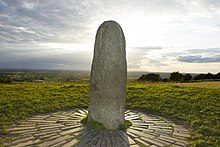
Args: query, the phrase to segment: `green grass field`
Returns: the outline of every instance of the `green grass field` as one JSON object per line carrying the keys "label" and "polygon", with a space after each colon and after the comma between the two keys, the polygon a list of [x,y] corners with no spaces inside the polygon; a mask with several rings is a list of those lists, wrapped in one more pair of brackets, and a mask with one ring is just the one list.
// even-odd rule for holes
{"label": "green grass field", "polygon": [[[146,83],[137,83],[133,82],[127,84],[127,100],[126,107],[129,109],[134,109],[142,111],[146,113],[151,113],[180,121],[192,129],[192,133],[191,146],[218,146],[220,142],[220,85],[219,81],[215,83],[216,86],[210,86],[206,83],[197,83],[196,85],[190,84],[180,84]],[[43,113],[55,111],[63,109],[70,109],[78,107],[88,107],[88,84],[74,83],[45,83],[47,84],[39,83],[16,83],[14,84],[0,84],[0,137],[3,138],[8,134],[5,134],[5,129],[11,124],[17,121],[38,113]]]}

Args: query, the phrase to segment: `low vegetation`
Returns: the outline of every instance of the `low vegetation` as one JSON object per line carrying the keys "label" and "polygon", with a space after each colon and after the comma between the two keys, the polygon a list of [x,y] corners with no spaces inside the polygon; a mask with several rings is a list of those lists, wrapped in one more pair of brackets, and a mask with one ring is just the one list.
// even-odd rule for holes
{"label": "low vegetation", "polygon": [[167,81],[176,82],[195,82],[208,80],[211,81],[216,81],[220,80],[220,72],[216,74],[206,73],[208,74],[198,74],[193,77],[191,74],[182,74],[177,71],[178,72],[174,72],[170,73],[169,78],[162,78],[161,79],[160,74],[151,73],[145,74],[143,74],[143,75],[139,77],[138,81],[142,81],[142,82],[146,81],[151,82],[169,82]]}
{"label": "low vegetation", "polygon": [[[107,130],[103,124],[95,121],[88,121],[88,116],[85,117],[85,118],[81,120],[81,123],[86,126],[90,129],[96,129],[103,130]],[[128,128],[132,126],[132,124],[129,120],[125,120],[124,124],[118,125],[120,126],[116,129],[119,130],[126,130]]]}
{"label": "low vegetation", "polygon": [[[184,122],[192,129],[192,133],[191,146],[218,146],[220,142],[220,88],[216,86],[214,88],[209,86],[197,86],[204,83],[196,83],[199,85],[184,85],[184,83],[143,83],[133,82],[127,84],[127,101],[126,105],[127,109],[136,109],[143,112],[156,114],[174,119],[182,120]],[[88,84],[80,83],[33,83],[29,83],[0,84],[0,131],[2,139],[5,135],[5,128],[9,125],[17,121],[38,113],[42,113],[60,110],[63,109],[72,109],[78,107],[88,107]],[[216,85],[220,85],[220,82],[216,82]]]}
{"label": "low vegetation", "polygon": [[88,123],[88,117],[85,117],[85,118],[81,120],[81,123],[86,126],[90,129],[91,129],[106,130],[105,126],[103,124],[96,121],[89,121]]}
{"label": "low vegetation", "polygon": [[132,124],[129,120],[125,120],[124,124],[121,124],[118,128],[118,130],[122,130],[122,131],[127,129],[131,127],[132,125]]}
{"label": "low vegetation", "polygon": [[0,84],[0,127],[1,133],[4,133],[5,126],[19,119],[23,119],[32,115],[36,113],[41,113],[63,109],[73,108],[80,107],[88,107],[88,101],[87,99],[88,95],[88,84],[74,84],[52,83],[47,84],[39,83],[17,83],[15,84]]}
{"label": "low vegetation", "polygon": [[152,113],[165,116],[173,119],[177,119],[182,120],[187,123],[187,125],[191,127],[193,131],[192,136],[191,144],[194,146],[216,146],[220,144],[220,108],[220,88],[210,88],[205,86],[201,87],[188,86],[184,86],[179,83],[175,84],[164,84],[159,83],[155,84],[137,83],[133,83],[128,85],[127,92],[127,108],[132,109],[137,109],[148,113]]}

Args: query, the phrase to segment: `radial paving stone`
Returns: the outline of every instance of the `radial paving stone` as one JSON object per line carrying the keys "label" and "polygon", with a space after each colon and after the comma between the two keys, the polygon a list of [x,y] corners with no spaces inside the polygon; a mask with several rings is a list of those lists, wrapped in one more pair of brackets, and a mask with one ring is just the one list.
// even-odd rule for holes
{"label": "radial paving stone", "polygon": [[87,116],[88,111],[85,109],[74,109],[76,110],[63,111],[47,114],[34,116],[26,120],[22,120],[18,125],[14,125],[10,127],[7,131],[10,135],[9,134],[10,141],[4,143],[4,146],[43,146],[64,146],[66,147],[77,146],[81,147],[88,146],[115,147],[127,147],[150,146],[154,147],[167,146],[172,146],[181,147],[188,146],[188,140],[190,137],[190,132],[183,126],[176,124],[172,121],[168,120],[165,118],[153,115],[147,115],[141,112],[129,110],[125,111],[125,119],[130,121],[133,125],[125,131],[118,131],[96,130],[91,130],[81,124],[80,121]]}

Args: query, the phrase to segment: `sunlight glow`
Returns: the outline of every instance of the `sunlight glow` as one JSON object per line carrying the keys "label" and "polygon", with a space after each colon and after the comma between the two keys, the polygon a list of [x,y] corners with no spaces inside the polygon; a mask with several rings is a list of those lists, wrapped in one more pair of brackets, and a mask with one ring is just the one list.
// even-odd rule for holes
{"label": "sunlight glow", "polygon": [[46,47],[53,49],[62,49],[64,51],[79,52],[84,51],[89,49],[90,50],[91,50],[91,46],[90,44],[86,44],[70,43],[43,43],[39,44],[39,46]]}

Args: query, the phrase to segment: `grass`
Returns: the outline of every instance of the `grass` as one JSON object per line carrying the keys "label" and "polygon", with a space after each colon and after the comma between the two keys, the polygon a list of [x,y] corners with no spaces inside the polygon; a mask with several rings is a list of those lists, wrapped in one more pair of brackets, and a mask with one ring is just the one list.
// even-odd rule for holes
{"label": "grass", "polygon": [[[88,121],[88,116],[85,117],[85,118],[81,120],[81,124],[85,125],[86,126],[90,129],[106,130],[108,130],[103,124],[96,121]],[[121,130],[123,131],[132,126],[132,124],[129,120],[125,120],[124,124],[120,124],[118,128],[117,129],[117,130]]]}
{"label": "grass", "polygon": [[181,85],[190,86],[201,87],[216,88],[220,88],[220,82],[194,82],[190,83],[178,83]]}
{"label": "grass", "polygon": [[88,127],[90,129],[91,129],[106,130],[105,126],[103,124],[96,121],[88,121],[88,116],[85,117],[85,118],[81,120],[81,123]]}
{"label": "grass", "polygon": [[[182,120],[193,129],[191,144],[193,146],[218,146],[220,142],[220,88],[216,86],[212,87],[211,88],[210,83],[196,83],[196,85],[184,84],[141,83],[136,83],[132,82],[127,84],[127,100],[126,107],[129,109],[137,109],[146,113],[151,113],[156,114],[174,119]],[[5,128],[9,125],[17,121],[38,113],[42,113],[55,111],[63,109],[72,109],[78,107],[88,107],[88,84],[72,83],[48,83],[44,84],[24,83],[16,83],[14,84],[0,84],[0,132],[2,139],[5,135]],[[220,82],[217,82],[216,85],[220,85]]]}
{"label": "grass", "polygon": [[184,120],[194,131],[192,135],[191,146],[216,146],[220,144],[220,108],[220,88],[211,88],[204,86],[205,87],[182,86],[179,84],[151,84],[137,83],[133,83],[128,85],[127,92],[127,108],[134,109],[138,109],[148,113],[152,113],[175,119]]}
{"label": "grass", "polygon": [[119,125],[118,130],[120,130],[124,131],[132,126],[132,124],[129,120],[125,120],[124,124]]}
{"label": "grass", "polygon": [[71,84],[55,83],[45,84],[23,83],[19,83],[17,84],[10,84],[8,85],[0,84],[0,127],[1,133],[4,133],[4,127],[9,124],[19,119],[23,119],[32,115],[36,113],[40,113],[49,112],[61,109],[65,109],[79,107],[87,107],[88,105],[87,96],[88,98],[88,84]]}

